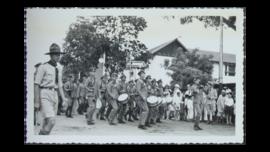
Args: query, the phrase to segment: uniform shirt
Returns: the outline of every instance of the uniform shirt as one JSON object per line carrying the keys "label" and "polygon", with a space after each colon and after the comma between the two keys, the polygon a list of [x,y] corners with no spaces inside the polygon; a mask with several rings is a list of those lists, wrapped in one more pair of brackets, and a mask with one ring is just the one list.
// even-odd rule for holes
{"label": "uniform shirt", "polygon": [[157,96],[158,88],[156,85],[152,85],[151,87],[151,91],[152,95],[153,95]]}
{"label": "uniform shirt", "polygon": [[142,79],[138,79],[136,83],[136,88],[139,95],[144,98],[147,98],[148,96],[147,88],[145,83]]}
{"label": "uniform shirt", "polygon": [[153,95],[152,92],[153,94],[152,90],[152,86],[151,83],[147,82],[146,85],[147,90],[148,94],[149,95]]}
{"label": "uniform shirt", "polygon": [[163,92],[163,87],[162,86],[158,86],[157,91],[156,93],[158,97],[162,97],[164,93]]}
{"label": "uniform shirt", "polygon": [[86,93],[85,85],[83,83],[79,83],[77,91],[77,96],[80,97],[85,97]]}
{"label": "uniform shirt", "polygon": [[73,84],[72,86],[73,83],[69,81],[68,81],[64,84],[63,88],[65,95],[71,97],[71,93],[73,89]]}
{"label": "uniform shirt", "polygon": [[71,97],[73,98],[77,98],[78,96],[77,95],[78,87],[76,83],[74,81],[72,84]]}
{"label": "uniform shirt", "polygon": [[193,93],[193,103],[196,104],[200,104],[204,102],[202,101],[203,99],[203,95],[202,91],[199,91],[198,85],[194,84],[193,84],[191,88],[191,89]]}
{"label": "uniform shirt", "polygon": [[127,93],[127,83],[125,83],[125,82],[120,80],[117,85],[117,86],[119,93],[119,94],[126,93]]}
{"label": "uniform shirt", "polygon": [[127,91],[129,95],[136,95],[137,94],[136,90],[136,86],[134,85],[130,86],[132,85],[128,85],[127,87]]}
{"label": "uniform shirt", "polygon": [[118,98],[119,94],[118,93],[118,88],[117,84],[112,81],[110,81],[107,86],[107,92],[109,96],[115,99]]}
{"label": "uniform shirt", "polygon": [[86,89],[86,95],[89,96],[97,96],[98,87],[97,86],[97,82],[94,76],[91,76],[87,78],[86,83],[86,87],[85,85]]}
{"label": "uniform shirt", "polygon": [[60,65],[57,65],[56,68],[57,68],[59,72],[58,73],[58,84],[56,84],[55,80],[56,76],[55,67],[49,64],[49,63],[45,63],[41,65],[40,66],[38,69],[36,74],[34,83],[40,86],[40,87],[53,88],[58,88],[62,87],[62,69]]}
{"label": "uniform shirt", "polygon": [[100,84],[99,88],[101,92],[105,92],[106,91],[107,83],[108,82],[101,81]]}

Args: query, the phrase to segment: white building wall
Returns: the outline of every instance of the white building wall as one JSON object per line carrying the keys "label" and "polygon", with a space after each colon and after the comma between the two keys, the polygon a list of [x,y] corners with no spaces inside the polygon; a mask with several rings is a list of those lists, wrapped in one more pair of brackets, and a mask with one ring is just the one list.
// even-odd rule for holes
{"label": "white building wall", "polygon": [[[223,83],[236,83],[236,81],[235,76],[225,76],[225,66],[223,63]],[[213,79],[217,79],[218,81],[219,77],[219,65],[218,63],[214,63],[213,66],[213,70],[212,77]]]}
{"label": "white building wall", "polygon": [[169,84],[172,80],[172,78],[166,73],[172,73],[172,71],[167,69],[165,69],[164,64],[164,60],[169,59],[170,62],[169,63],[171,64],[173,57],[160,56],[156,55],[153,59],[153,60],[150,61],[149,68],[145,70],[146,74],[147,75],[151,75],[151,77],[156,79],[157,80],[161,79],[162,80],[164,85]]}
{"label": "white building wall", "polygon": [[[164,65],[164,60],[169,59],[170,63],[171,64],[173,57],[160,56],[156,55],[153,59],[153,60],[150,61],[149,68],[145,69],[146,75],[151,75],[151,77],[156,79],[157,80],[162,79],[164,85],[167,84],[171,84],[169,83],[173,80],[172,79],[167,73],[172,73],[172,71],[165,68]],[[236,81],[235,76],[225,76],[225,65],[223,65],[223,83],[236,83]],[[141,70],[139,69],[133,69],[134,74],[131,78],[129,70],[125,70],[124,73],[127,77],[127,81],[131,79],[134,80],[139,78],[138,74],[137,73]],[[213,65],[213,69],[212,78],[218,80],[219,76],[219,64],[215,62]]]}

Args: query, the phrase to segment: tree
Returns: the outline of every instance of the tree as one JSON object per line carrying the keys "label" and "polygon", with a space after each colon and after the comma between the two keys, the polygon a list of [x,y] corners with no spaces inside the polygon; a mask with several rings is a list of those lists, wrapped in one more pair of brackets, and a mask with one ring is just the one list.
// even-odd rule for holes
{"label": "tree", "polygon": [[[179,18],[181,24],[188,24],[193,22],[194,20],[195,19],[200,21],[204,23],[204,27],[206,28],[211,27],[215,28],[217,30],[220,25],[221,21],[221,20],[220,16],[184,16]],[[235,24],[236,20],[236,16],[229,16],[228,18],[222,17],[223,19],[223,23],[228,27],[236,31],[236,26]],[[164,19],[170,20],[171,19],[175,19],[175,16],[164,16]]]}
{"label": "tree", "polygon": [[211,75],[213,70],[213,65],[211,61],[209,60],[214,56],[209,56],[203,55],[205,56],[198,55],[197,51],[199,51],[196,49],[190,52],[185,52],[179,51],[179,53],[176,58],[172,60],[172,64],[170,68],[173,72],[171,76],[173,80],[171,83],[173,85],[177,83],[184,87],[183,88],[185,91],[187,84],[188,84],[192,83],[194,78],[198,78],[201,80],[201,84],[205,84],[210,80],[212,79]]}
{"label": "tree", "polygon": [[[223,25],[228,25],[226,26],[236,31],[236,24],[235,26],[236,20],[236,16],[230,16],[227,18],[220,16],[186,16],[184,17],[180,17],[180,23],[182,24],[186,24],[191,23],[196,19],[204,23],[204,27],[206,28],[211,27],[215,28],[216,30],[220,28],[221,29],[220,40],[220,51],[219,49],[220,55],[220,62],[219,75],[221,82],[220,89],[221,91],[222,85],[222,71],[223,62],[222,58],[223,54]],[[175,19],[175,16],[164,16],[164,19],[170,20],[171,19]]]}
{"label": "tree", "polygon": [[106,54],[105,65],[111,72],[119,72],[123,71],[126,66],[128,55],[135,57],[140,56],[143,51],[147,49],[146,46],[137,39],[139,32],[143,31],[147,26],[145,19],[141,17],[131,16],[96,16],[89,18],[79,16],[76,22],[70,25],[69,30],[65,39],[65,42],[63,47],[66,54],[62,57],[61,62],[65,67],[67,72],[71,72],[76,73],[81,72],[88,72],[91,67],[97,67],[98,63],[98,60],[104,52]]}

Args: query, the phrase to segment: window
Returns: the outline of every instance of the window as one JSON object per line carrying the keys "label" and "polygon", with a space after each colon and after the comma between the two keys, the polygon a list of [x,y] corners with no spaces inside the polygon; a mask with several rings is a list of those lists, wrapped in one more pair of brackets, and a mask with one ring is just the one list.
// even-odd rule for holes
{"label": "window", "polygon": [[230,64],[225,64],[225,76],[235,76],[235,64],[229,63]]}

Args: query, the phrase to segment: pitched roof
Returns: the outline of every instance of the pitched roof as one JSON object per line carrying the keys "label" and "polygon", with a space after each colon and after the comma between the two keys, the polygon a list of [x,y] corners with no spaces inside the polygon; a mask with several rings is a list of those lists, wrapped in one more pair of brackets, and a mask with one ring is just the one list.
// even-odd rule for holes
{"label": "pitched roof", "polygon": [[[152,54],[156,54],[156,53],[174,42],[178,42],[179,46],[183,48],[186,51],[191,51],[194,49],[187,49],[177,38],[171,41],[169,41],[157,46],[158,47],[151,48],[153,49],[147,50]],[[207,55],[207,56],[211,55],[214,57],[211,60],[215,62],[219,62],[219,52],[210,51],[200,50],[197,53],[200,55]],[[233,54],[227,53],[223,53],[223,62],[232,63],[236,63],[236,56]]]}
{"label": "pitched roof", "polygon": [[177,43],[178,41],[178,44],[185,50],[183,51],[187,51],[186,47],[176,38],[177,39],[175,39],[171,41],[169,41],[157,46],[158,47],[151,48],[153,49],[147,50],[152,54],[154,54],[161,50],[163,48],[171,44],[176,41]]}
{"label": "pitched roof", "polygon": [[[207,55],[207,56],[211,55],[214,57],[210,60],[217,62],[219,62],[219,52],[210,51],[200,50],[197,52],[199,55]],[[227,53],[223,53],[223,62],[232,63],[236,63],[236,56],[233,54]],[[193,49],[187,49],[190,51]]]}

